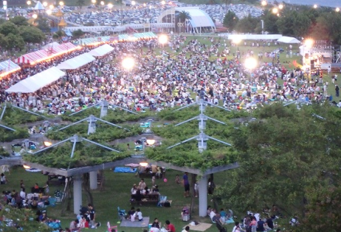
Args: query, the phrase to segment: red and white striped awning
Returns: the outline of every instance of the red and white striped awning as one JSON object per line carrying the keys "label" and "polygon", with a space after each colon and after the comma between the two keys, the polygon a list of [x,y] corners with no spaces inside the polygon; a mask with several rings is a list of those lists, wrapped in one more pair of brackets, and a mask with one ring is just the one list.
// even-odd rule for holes
{"label": "red and white striped awning", "polygon": [[43,55],[43,54],[38,51],[34,52],[32,52],[21,56],[15,60],[16,63],[21,64],[30,64],[34,63],[39,60],[44,58]]}
{"label": "red and white striped awning", "polygon": [[66,43],[64,44],[59,44],[61,45],[50,47],[52,48],[47,47],[44,49],[29,53],[21,56],[15,60],[16,63],[21,64],[30,64],[32,65],[54,57],[69,52],[73,51],[79,48],[71,43]]}

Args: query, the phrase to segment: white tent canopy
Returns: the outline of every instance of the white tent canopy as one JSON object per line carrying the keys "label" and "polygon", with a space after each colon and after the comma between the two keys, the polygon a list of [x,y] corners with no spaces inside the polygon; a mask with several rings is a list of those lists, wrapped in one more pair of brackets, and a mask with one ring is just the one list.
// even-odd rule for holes
{"label": "white tent canopy", "polygon": [[283,36],[276,41],[278,42],[292,44],[296,44],[301,43],[300,41],[293,37]]}
{"label": "white tent canopy", "polygon": [[36,10],[45,10],[45,9],[41,2],[39,1],[37,1],[36,6],[33,8]]}
{"label": "white tent canopy", "polygon": [[48,69],[33,76],[27,78],[17,83],[6,90],[6,92],[11,93],[33,93],[42,88],[56,81],[60,78],[64,76],[65,76],[65,72],[62,71],[55,67],[51,67],[53,68]]}
{"label": "white tent canopy", "polygon": [[100,57],[105,55],[113,51],[114,49],[113,47],[107,44],[105,44],[101,46],[94,49],[89,52],[89,54],[90,54],[96,57]]}
{"label": "white tent canopy", "polygon": [[53,43],[50,43],[42,47],[42,49],[46,49],[53,48],[60,46],[60,44],[56,42],[51,42]]}
{"label": "white tent canopy", "polygon": [[80,55],[65,61],[58,65],[57,68],[65,70],[70,70],[79,68],[95,60],[95,58],[91,55],[89,53],[85,53]]}

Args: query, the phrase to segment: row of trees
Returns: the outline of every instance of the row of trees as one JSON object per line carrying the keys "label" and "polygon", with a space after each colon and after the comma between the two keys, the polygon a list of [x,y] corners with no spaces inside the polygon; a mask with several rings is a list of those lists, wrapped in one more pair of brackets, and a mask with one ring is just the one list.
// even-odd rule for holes
{"label": "row of trees", "polygon": [[[228,171],[226,184],[216,189],[216,197],[221,198],[224,203],[242,215],[249,210],[256,212],[262,212],[264,208],[271,208],[274,203],[283,215],[290,216],[298,215],[300,226],[291,230],[300,232],[323,231],[336,232],[341,226],[340,218],[341,214],[338,208],[341,204],[341,193],[340,158],[339,160],[341,137],[339,133],[341,129],[341,111],[328,105],[322,106],[315,105],[311,107],[305,107],[299,110],[294,106],[285,107],[280,104],[276,104],[262,108],[254,113],[257,121],[244,125],[240,125],[231,132],[231,138],[234,144],[233,148],[238,155],[239,169]],[[323,117],[315,117],[316,114]]]}
{"label": "row of trees", "polygon": [[240,19],[232,12],[230,10],[226,15],[223,24],[231,31],[235,30],[242,33],[262,33],[261,20],[264,20],[264,31],[271,33],[280,33],[284,35],[297,37],[311,37],[317,40],[330,40],[337,44],[341,44],[341,32],[336,29],[341,27],[341,14],[334,11],[328,8],[323,8],[315,9],[305,6],[295,6],[287,5],[281,12],[279,16],[272,13],[271,10],[265,10],[263,15],[259,18],[255,18],[250,16]]}
{"label": "row of trees", "polygon": [[[25,47],[25,43],[41,43],[45,38],[45,36],[41,29],[32,25],[28,23],[27,19],[21,16],[17,16],[7,21],[4,20],[0,21],[0,45],[2,49],[10,50],[15,49],[21,50]],[[41,26],[45,26],[41,22]]]}

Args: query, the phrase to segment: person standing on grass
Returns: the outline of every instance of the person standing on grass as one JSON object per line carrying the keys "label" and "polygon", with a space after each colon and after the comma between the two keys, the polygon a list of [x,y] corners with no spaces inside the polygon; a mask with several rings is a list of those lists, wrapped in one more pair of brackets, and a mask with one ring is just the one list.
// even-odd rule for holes
{"label": "person standing on grass", "polygon": [[339,97],[339,89],[338,85],[335,85],[335,89],[336,97]]}
{"label": "person standing on grass", "polygon": [[6,177],[4,173],[1,173],[0,182],[0,184],[6,184],[7,182]]}
{"label": "person standing on grass", "polygon": [[184,197],[189,197],[190,195],[189,190],[190,192],[190,187],[188,178],[188,174],[186,171],[183,176],[184,193]]}

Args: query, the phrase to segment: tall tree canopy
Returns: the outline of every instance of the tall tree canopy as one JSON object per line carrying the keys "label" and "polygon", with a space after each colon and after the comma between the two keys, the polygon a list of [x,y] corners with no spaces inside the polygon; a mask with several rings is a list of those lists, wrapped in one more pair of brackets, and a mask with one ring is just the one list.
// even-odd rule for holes
{"label": "tall tree canopy", "polygon": [[[301,231],[305,228],[311,228],[318,225],[324,219],[332,215],[320,228],[324,228],[328,231],[335,231],[329,229],[328,224],[336,225],[341,215],[330,202],[335,198],[336,204],[340,205],[340,199],[337,195],[340,190],[340,158],[339,160],[341,137],[338,133],[341,129],[340,110],[327,106],[303,107],[300,111],[294,106],[284,107],[280,103],[262,108],[255,112],[256,121],[245,126],[241,125],[231,133],[231,137],[236,151],[239,155],[237,159],[240,164],[240,168],[229,172],[227,184],[217,189],[216,194],[226,204],[237,212],[244,213],[248,210],[260,212],[266,207],[270,208],[273,204],[277,205],[283,214],[290,215],[298,214],[302,223],[300,227]],[[328,214],[322,214],[328,210],[333,210]],[[323,117],[325,119],[317,118],[315,114]],[[327,231],[323,229],[309,231]],[[311,223],[315,219],[315,223]]]}
{"label": "tall tree canopy", "polygon": [[223,24],[230,32],[233,31],[236,25],[237,24],[239,19],[238,19],[237,15],[233,12],[232,11],[228,11],[228,12],[225,16],[223,22]]}

